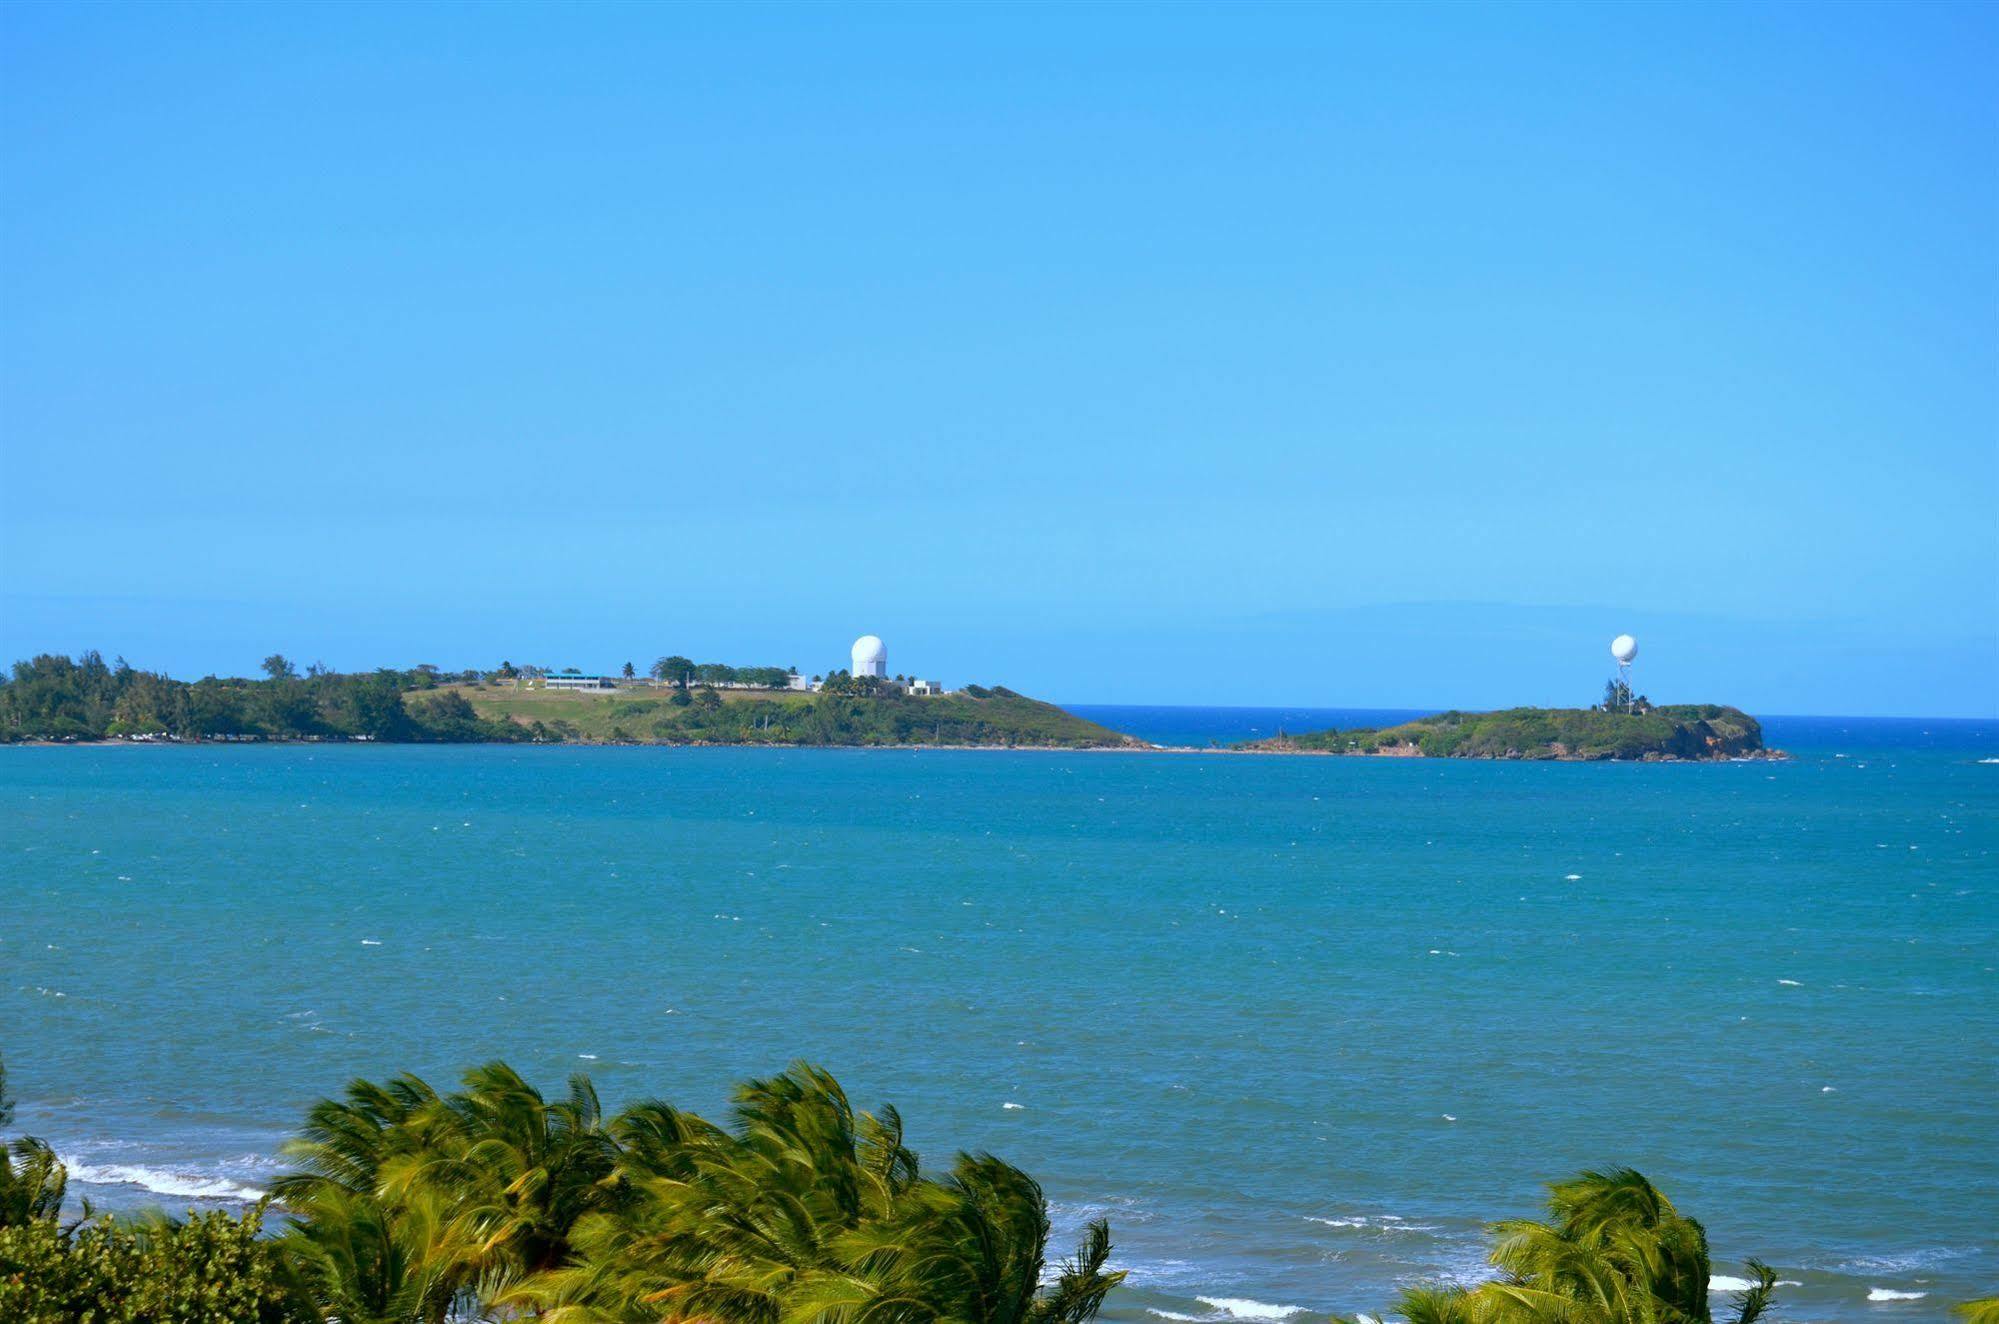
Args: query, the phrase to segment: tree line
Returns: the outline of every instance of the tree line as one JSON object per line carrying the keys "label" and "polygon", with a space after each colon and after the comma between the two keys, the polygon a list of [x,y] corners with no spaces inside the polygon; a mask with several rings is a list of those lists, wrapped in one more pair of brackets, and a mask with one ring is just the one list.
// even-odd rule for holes
{"label": "tree line", "polygon": [[[647,673],[652,677],[683,691],[691,686],[709,686],[736,684],[775,689],[787,688],[792,677],[800,674],[795,667],[758,666],[738,667],[723,663],[698,663],[680,654],[657,658]],[[626,662],[623,675],[628,678],[634,677],[633,664]]]}
{"label": "tree line", "polygon": [[191,682],[132,667],[121,658],[110,664],[93,650],[76,659],[50,653],[16,663],[0,686],[0,741],[166,737],[176,739],[234,738],[465,742],[524,739],[527,734],[509,723],[482,719],[458,692],[424,693],[461,678],[432,666],[341,674],[316,665],[301,675],[291,662],[276,653],[265,660],[263,679],[205,677]]}

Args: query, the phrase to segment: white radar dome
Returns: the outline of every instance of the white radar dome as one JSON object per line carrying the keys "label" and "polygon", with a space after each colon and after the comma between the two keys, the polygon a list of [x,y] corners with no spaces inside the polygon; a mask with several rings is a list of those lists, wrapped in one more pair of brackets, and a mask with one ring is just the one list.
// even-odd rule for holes
{"label": "white radar dome", "polygon": [[1619,664],[1628,664],[1636,657],[1637,645],[1635,638],[1628,634],[1620,634],[1611,642],[1610,650],[1613,657]]}
{"label": "white radar dome", "polygon": [[884,676],[887,656],[885,644],[878,636],[865,635],[855,641],[851,649],[852,673],[856,676],[868,675]]}

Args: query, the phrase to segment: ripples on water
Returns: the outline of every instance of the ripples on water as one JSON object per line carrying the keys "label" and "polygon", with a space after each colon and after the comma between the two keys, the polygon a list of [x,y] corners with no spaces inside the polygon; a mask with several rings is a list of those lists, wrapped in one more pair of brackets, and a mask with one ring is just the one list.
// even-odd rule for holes
{"label": "ripples on water", "polygon": [[[354,1076],[414,1069],[434,1079],[502,1054],[546,1084],[587,1068],[612,1102],[656,1093],[719,1114],[729,1082],[806,1055],[836,1070],[858,1100],[894,1100],[933,1165],[960,1147],[1000,1151],[1045,1181],[1064,1242],[1091,1216],[1109,1216],[1131,1279],[1112,1316],[1254,1322],[1385,1307],[1399,1283],[1482,1273],[1481,1220],[1533,1212],[1539,1183],[1594,1163],[1639,1165],[1710,1229],[1722,1291],[1752,1253],[1780,1267],[1797,1319],[1924,1318],[1999,1281],[1999,1084],[1998,907],[1999,724],[1772,719],[1768,737],[1800,757],[1779,765],[1543,765],[1222,757],[809,751],[328,748],[0,750],[0,1038],[23,1102],[18,1120],[72,1159],[77,1190],[111,1206],[248,1198],[274,1175],[274,1149],[308,1102]],[[1189,745],[1326,724],[1324,711],[1083,709],[1149,738]]]}

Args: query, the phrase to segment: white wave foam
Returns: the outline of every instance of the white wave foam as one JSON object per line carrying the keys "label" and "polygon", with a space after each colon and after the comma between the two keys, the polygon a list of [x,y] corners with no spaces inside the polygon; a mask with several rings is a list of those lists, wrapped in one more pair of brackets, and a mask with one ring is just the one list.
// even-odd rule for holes
{"label": "white wave foam", "polygon": [[172,1172],[135,1165],[114,1164],[96,1165],[65,1159],[64,1163],[72,1179],[90,1184],[135,1186],[162,1195],[211,1200],[254,1201],[265,1196],[263,1190],[224,1177]]}
{"label": "white wave foam", "polygon": [[1951,1261],[1977,1254],[1975,1250],[1963,1247],[1927,1247],[1893,1254],[1856,1257],[1836,1264],[1833,1270],[1857,1277],[1906,1276]]}
{"label": "white wave foam", "polygon": [[1003,1110],[1019,1110],[1024,1109],[1025,1105],[1015,1102],[1008,1101],[1001,1104]]}
{"label": "white wave foam", "polygon": [[1916,1300],[1925,1298],[1928,1294],[1921,1291],[1907,1291],[1876,1287],[1869,1290],[1866,1300],[1873,1302]]}
{"label": "white wave foam", "polygon": [[1430,1233],[1440,1230],[1437,1224],[1411,1222],[1401,1216],[1390,1214],[1375,1216],[1352,1216],[1338,1217],[1304,1216],[1305,1220],[1338,1229],[1366,1229],[1380,1235],[1407,1233]]}
{"label": "white wave foam", "polygon": [[1207,1324],[1211,1317],[1194,1315],[1148,1307],[1147,1313],[1168,1320],[1189,1322],[1189,1324]]}
{"label": "white wave foam", "polygon": [[1776,982],[1782,986],[1789,986],[1794,987],[1801,986],[1798,980],[1780,978]]}
{"label": "white wave foam", "polygon": [[[1712,1275],[1709,1281],[1709,1292],[1740,1292],[1747,1291],[1756,1286],[1754,1281],[1729,1275]],[[1773,1285],[1779,1287],[1790,1287],[1803,1286],[1799,1280],[1775,1279]]]}
{"label": "white wave foam", "polygon": [[1249,1299],[1231,1298],[1215,1298],[1202,1296],[1197,1298],[1201,1303],[1223,1312],[1231,1318],[1266,1321],[1279,1321],[1307,1312],[1307,1307],[1269,1304]]}

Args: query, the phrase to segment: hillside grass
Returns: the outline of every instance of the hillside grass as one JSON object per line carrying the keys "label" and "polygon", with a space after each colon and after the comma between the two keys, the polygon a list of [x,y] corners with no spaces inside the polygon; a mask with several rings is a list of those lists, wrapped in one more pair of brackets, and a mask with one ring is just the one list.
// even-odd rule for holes
{"label": "hillside grass", "polygon": [[927,696],[844,696],[783,691],[697,690],[685,706],[673,704],[672,691],[643,689],[583,692],[453,685],[482,718],[509,722],[540,739],[604,743],[880,746],[949,745],[1110,748],[1133,746],[1132,739],[1042,702],[1011,694]]}

